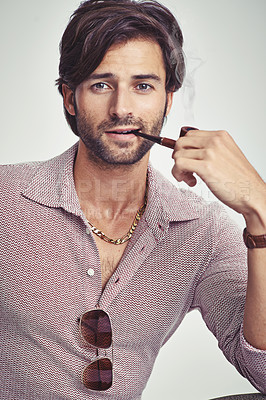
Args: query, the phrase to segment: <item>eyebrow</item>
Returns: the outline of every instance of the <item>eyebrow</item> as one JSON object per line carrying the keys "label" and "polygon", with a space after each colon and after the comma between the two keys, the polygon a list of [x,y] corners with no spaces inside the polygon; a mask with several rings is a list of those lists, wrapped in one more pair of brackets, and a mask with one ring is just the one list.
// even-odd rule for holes
{"label": "eyebrow", "polygon": [[139,75],[134,75],[132,78],[136,80],[142,80],[149,79],[159,82],[161,82],[161,78],[158,75],[154,74],[137,74]]}
{"label": "eyebrow", "polygon": [[[161,83],[161,79],[158,75],[154,74],[135,74],[137,75],[133,75],[132,78],[134,80],[141,80],[150,79],[158,82]],[[110,78],[114,78],[113,79],[117,77],[115,74],[111,73],[92,73],[88,78],[88,79],[93,80]]]}
{"label": "eyebrow", "polygon": [[111,78],[115,78],[115,75],[111,73],[101,73],[101,74],[94,73],[90,75],[89,75],[88,79],[94,80],[95,79],[100,79]]}

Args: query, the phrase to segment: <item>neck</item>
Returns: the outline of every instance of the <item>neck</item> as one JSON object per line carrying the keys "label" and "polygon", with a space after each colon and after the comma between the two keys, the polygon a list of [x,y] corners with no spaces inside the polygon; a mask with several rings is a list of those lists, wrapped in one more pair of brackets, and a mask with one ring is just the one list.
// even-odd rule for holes
{"label": "neck", "polygon": [[92,220],[115,219],[119,216],[124,215],[128,215],[132,216],[139,208],[143,204],[146,186],[146,177],[149,153],[139,162],[133,165],[119,166],[102,166],[100,160],[97,164],[94,160],[90,160],[84,144],[80,141],[77,155],[74,167],[74,177],[76,189],[81,206],[87,218]]}

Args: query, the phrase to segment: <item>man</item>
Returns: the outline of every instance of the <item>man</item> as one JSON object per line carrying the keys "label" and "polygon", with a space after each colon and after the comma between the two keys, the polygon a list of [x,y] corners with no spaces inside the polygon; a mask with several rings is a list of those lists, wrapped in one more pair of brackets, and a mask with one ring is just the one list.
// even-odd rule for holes
{"label": "man", "polygon": [[[192,193],[178,190],[149,165],[150,142],[129,132],[135,129],[158,137],[165,117],[170,113],[174,91],[180,88],[184,75],[181,30],[170,12],[156,2],[136,3],[124,0],[112,1],[85,1],[74,13],[62,39],[58,86],[63,96],[65,113],[73,132],[79,136],[79,143],[60,156],[47,162],[1,167],[1,216],[3,222],[1,228],[1,360],[2,366],[0,391],[2,399],[140,399],[160,348],[169,339],[189,310],[199,308],[208,327],[215,335],[224,354],[258,390],[265,392],[265,362],[266,358],[265,327],[265,255],[266,239],[265,184],[226,132],[190,131],[176,142],[173,152],[175,178],[192,186],[196,184],[194,174],[199,175],[220,200],[244,216],[247,224],[246,244],[255,247],[248,249],[248,282],[246,264],[246,253],[241,235],[218,204],[209,205]],[[242,180],[249,181],[250,197],[244,199],[239,188]]]}

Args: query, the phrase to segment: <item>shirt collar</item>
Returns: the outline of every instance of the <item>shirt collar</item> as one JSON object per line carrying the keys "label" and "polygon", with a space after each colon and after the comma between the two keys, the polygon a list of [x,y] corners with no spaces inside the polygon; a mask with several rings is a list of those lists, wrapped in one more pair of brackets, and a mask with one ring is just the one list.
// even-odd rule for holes
{"label": "shirt collar", "polygon": [[78,146],[78,142],[62,154],[48,161],[42,162],[39,165],[34,175],[28,185],[22,193],[22,195],[38,203],[49,207],[58,208],[62,208],[69,212],[78,215],[82,215],[78,197],[75,188],[73,172],[73,168]]}
{"label": "shirt collar", "polygon": [[178,188],[165,178],[160,172],[156,170],[149,164],[148,169],[148,178],[149,182],[148,191],[148,199],[145,217],[148,224],[153,231],[154,235],[159,239],[163,237],[168,229],[169,223],[172,222],[176,222],[187,221],[197,219],[200,217],[200,211],[202,206],[198,196],[191,191]]}

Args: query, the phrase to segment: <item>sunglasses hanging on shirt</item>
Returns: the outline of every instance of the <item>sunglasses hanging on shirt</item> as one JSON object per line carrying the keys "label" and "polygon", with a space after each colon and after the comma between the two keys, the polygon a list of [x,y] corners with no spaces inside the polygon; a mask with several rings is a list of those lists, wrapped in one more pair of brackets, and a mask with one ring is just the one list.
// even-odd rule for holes
{"label": "sunglasses hanging on shirt", "polygon": [[112,361],[106,357],[98,357],[98,349],[107,349],[111,347],[112,343],[112,331],[110,319],[107,313],[100,309],[96,309],[87,312],[82,315],[79,326],[81,335],[87,344],[97,349],[97,359],[92,362],[83,370],[82,377],[82,381],[86,388],[97,391],[103,391],[108,389],[112,386],[113,376],[113,372]]}

